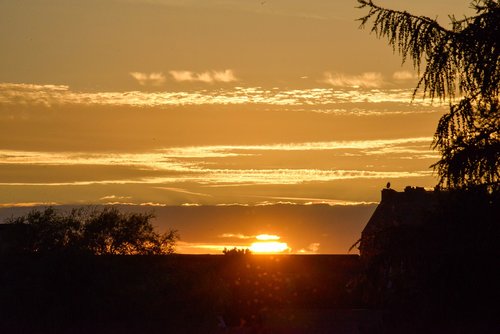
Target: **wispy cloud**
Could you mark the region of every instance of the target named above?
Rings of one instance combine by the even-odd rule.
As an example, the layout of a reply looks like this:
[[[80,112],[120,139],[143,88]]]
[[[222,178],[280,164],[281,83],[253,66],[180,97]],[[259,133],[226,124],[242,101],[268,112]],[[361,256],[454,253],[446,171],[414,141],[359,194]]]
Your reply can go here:
[[[382,74],[378,72],[366,72],[359,75],[350,75],[338,73],[325,72],[322,82],[338,87],[352,87],[377,88],[381,87],[384,82],[383,79]]]
[[[134,166],[147,167],[154,170],[166,170],[184,172],[191,170],[196,164],[188,162],[181,162],[177,160],[169,159],[167,154],[161,153],[116,153],[112,154],[73,152],[54,152],[24,151],[0,150],[0,165],[7,164],[53,165],[66,166],[89,165],[114,166]]]
[[[27,207],[46,206],[56,206],[60,204],[56,202],[17,202],[15,203],[0,203],[0,208],[17,207]]]
[[[57,105],[98,105],[152,107],[198,105],[255,105],[278,106],[282,111],[284,106],[300,107],[307,111],[329,112],[336,103],[347,103],[352,106],[357,103],[401,103],[410,106],[421,106],[428,107],[432,105],[431,101],[419,99],[411,102],[413,89],[393,89],[341,88],[283,89],[266,89],[259,87],[237,87],[225,89],[202,90],[196,91],[158,91],[152,92],[138,91],[116,92],[85,92],[73,91],[67,86],[0,83],[0,103],[11,104],[25,104],[50,106]],[[354,108],[351,113],[359,114]],[[210,78],[214,80],[215,76],[211,74]]]
[[[143,86],[160,86],[165,83],[166,79],[165,75],[161,72],[144,73],[142,72],[130,72],[129,74],[135,79],[136,79],[139,84]]]
[[[130,202],[124,202],[117,201],[113,202],[107,202],[103,204],[108,205],[113,205],[134,206],[140,206],[149,207],[147,206],[156,207],[165,207],[169,204],[164,203],[150,202],[142,202],[138,203]]]
[[[173,187],[155,187],[153,188],[158,189],[170,191],[185,194],[198,196],[207,197],[212,197],[212,195],[203,193],[193,192],[186,189],[179,188]]]
[[[182,82],[197,82],[210,83],[221,82],[225,83],[238,81],[233,71],[234,70],[227,69],[223,71],[207,71],[198,73],[191,71],[185,71],[173,70],[169,72],[175,81]]]
[[[108,195],[103,197],[102,197],[98,200],[103,200],[101,201],[108,200],[121,200],[128,199],[126,200],[133,198],[130,196],[120,196],[112,195]]]
[[[414,73],[409,71],[395,71],[392,76],[394,80],[403,81],[416,79],[418,78],[417,74]]]
[[[364,140],[338,141],[314,142],[265,144],[261,145],[229,145],[201,146],[181,147],[164,149],[161,151],[165,157],[174,158],[221,158],[239,156],[251,156],[263,151],[320,151],[351,150],[353,155],[376,155],[399,154],[409,154],[415,157],[425,156],[425,158],[435,158],[436,156],[430,148],[432,137],[414,137],[412,138],[407,138]]]
[[[303,204],[307,205],[320,204],[324,204],[332,206],[350,206],[365,205],[379,203],[377,202],[357,201],[353,201],[333,199],[318,198],[302,197],[279,197],[273,196],[275,197],[265,197],[265,198],[281,200],[286,200],[293,201],[289,203],[295,203],[300,202]],[[258,197],[264,197],[263,195]]]
[[[269,201],[265,200],[267,201],[258,202],[253,205],[258,206],[266,206],[283,205],[298,205],[299,203],[291,201]]]
[[[86,181],[60,182],[0,182],[0,186],[78,186],[101,185],[113,185],[140,184],[159,185],[186,182],[192,182],[204,185],[292,185],[301,184],[309,182],[326,182],[340,180],[365,179],[389,179],[408,178],[427,177],[433,174],[429,171],[413,171],[409,172],[397,171],[342,170],[298,169],[207,169],[199,168],[190,173],[182,174],[172,177],[148,177],[129,179],[91,180]]]
[[[430,149],[431,137],[389,139],[265,144],[261,145],[226,145],[179,147],[160,149],[145,153],[51,152],[0,150],[0,167],[9,165],[52,166],[122,166],[134,171],[135,177],[111,177],[107,179],[94,178],[90,176],[86,179],[70,180],[66,177],[60,180],[52,178],[48,182],[42,175],[38,178],[30,178],[30,183],[20,180],[12,181],[3,179],[0,185],[7,186],[78,186],[101,185],[147,185],[157,189],[193,196],[210,197],[211,191],[200,192],[189,188],[194,184],[201,187],[264,185],[295,185],[312,182],[329,182],[339,180],[362,179],[391,179],[429,177],[432,173],[425,167],[403,171],[396,167],[392,170],[385,166],[366,165],[358,169],[345,169],[304,168],[302,164],[277,169],[275,165],[259,162],[259,164],[236,166],[225,158],[239,156],[266,156],[275,152],[285,152],[302,155],[311,152],[318,154],[326,150],[345,160],[350,156],[371,158],[376,155],[392,159],[434,159],[438,157]],[[314,204],[322,203],[330,205],[354,205],[361,204],[322,198],[264,197],[265,200],[291,201]],[[129,202],[128,197],[111,194],[99,199],[111,203],[120,202]]]
[[[28,164],[33,165],[59,165],[63,166],[80,165],[129,166],[161,171],[173,171],[181,173],[206,171],[204,163],[189,159],[212,158],[222,158],[241,156],[253,156],[265,151],[299,152],[314,151],[344,151],[349,150],[349,154],[356,156],[386,155],[395,154],[404,154],[417,158],[433,158],[437,157],[430,148],[432,137],[413,137],[409,138],[339,141],[311,142],[285,143],[254,145],[224,145],[179,147],[160,149],[145,153],[116,153],[52,152],[30,151],[0,150],[0,165]],[[163,188],[166,190],[180,192],[185,190],[178,188]]]
[[[425,171],[414,171],[410,172],[390,171],[343,170],[296,169],[241,169],[237,170],[225,169],[207,169],[202,177],[197,177],[196,182],[203,184],[235,184],[286,185],[300,184],[308,182],[326,182],[338,180],[359,179],[387,179],[408,178],[429,176],[433,172]]]
[[[312,243],[306,248],[301,249],[297,252],[299,253],[304,254],[311,254],[318,253],[320,248],[320,243],[319,243],[315,242],[317,243]]]
[[[43,84],[44,85],[39,84],[17,83],[0,83],[0,91],[21,91],[19,92],[27,91],[58,91],[60,92],[69,90],[69,86],[65,85]]]
[[[281,237],[277,235],[264,234],[260,234],[255,237],[256,239],[262,241],[279,240],[281,239]]]
[[[220,238],[241,239],[242,240],[255,239],[256,236],[254,235],[246,235],[239,233],[224,233],[218,236]]]

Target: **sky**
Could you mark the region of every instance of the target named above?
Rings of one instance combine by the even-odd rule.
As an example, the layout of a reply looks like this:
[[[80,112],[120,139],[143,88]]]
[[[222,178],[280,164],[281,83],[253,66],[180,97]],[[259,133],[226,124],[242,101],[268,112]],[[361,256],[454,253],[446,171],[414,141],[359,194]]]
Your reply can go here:
[[[86,0],[0,1],[0,141],[0,207],[27,207],[37,205],[117,204],[156,208],[175,206],[258,206],[278,204],[366,207],[379,201],[380,191],[388,181],[398,191],[408,185],[432,188],[438,181],[429,166],[440,157],[430,147],[439,116],[447,109],[445,104],[412,96],[419,74],[409,64],[401,64],[401,59],[384,40],[379,40],[367,29],[361,30],[356,20],[365,13],[354,0]],[[450,0],[380,0],[376,4],[434,18],[448,26],[448,14],[473,14],[468,1]],[[229,233],[238,235],[238,223]],[[360,234],[357,224],[350,232]],[[256,228],[263,233],[278,233]]]

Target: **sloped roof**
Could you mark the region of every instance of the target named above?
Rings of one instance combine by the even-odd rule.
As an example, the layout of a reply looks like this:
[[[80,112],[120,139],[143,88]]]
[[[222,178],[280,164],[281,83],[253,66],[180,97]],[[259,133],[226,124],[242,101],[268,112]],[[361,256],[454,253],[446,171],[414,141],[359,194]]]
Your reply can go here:
[[[362,236],[366,236],[375,232],[383,230],[389,227],[404,225],[419,225],[426,221],[435,208],[437,200],[434,191],[427,191],[423,188],[419,188],[407,187],[404,192],[398,192],[392,189],[383,189],[380,203],[369,220],[362,232]]]

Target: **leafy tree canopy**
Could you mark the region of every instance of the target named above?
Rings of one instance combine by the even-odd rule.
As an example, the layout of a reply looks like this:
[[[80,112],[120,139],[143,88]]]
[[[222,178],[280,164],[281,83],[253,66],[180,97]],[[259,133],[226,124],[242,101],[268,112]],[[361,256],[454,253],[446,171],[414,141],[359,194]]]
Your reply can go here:
[[[439,175],[439,184],[444,187],[465,189],[480,186],[485,186],[494,191],[500,191],[500,127],[499,104],[500,58],[500,4],[498,0],[475,0],[470,4],[476,10],[476,15],[459,19],[450,16],[451,29],[440,26],[436,20],[422,16],[416,16],[404,11],[391,10],[378,6],[371,0],[358,0],[359,8],[367,8],[369,13],[360,19],[362,28],[371,23],[371,30],[380,38],[386,38],[391,46],[401,55],[403,63],[409,59],[420,74],[420,79],[414,93],[414,97],[419,90],[423,90],[423,97],[436,98],[449,101],[450,110],[440,118],[434,137],[433,147],[441,153],[441,159],[432,166]]]
[[[113,207],[86,209],[82,208],[72,210],[68,212],[61,212],[51,207],[41,210],[34,210],[25,215],[8,219],[7,223],[26,226],[25,232],[17,237],[24,239],[23,247],[21,251],[31,253],[60,252],[84,252],[99,255],[146,255],[169,254],[174,252],[175,243],[179,237],[177,231],[171,230],[162,234],[156,233],[150,219],[154,218],[154,214],[132,213],[124,213]]]

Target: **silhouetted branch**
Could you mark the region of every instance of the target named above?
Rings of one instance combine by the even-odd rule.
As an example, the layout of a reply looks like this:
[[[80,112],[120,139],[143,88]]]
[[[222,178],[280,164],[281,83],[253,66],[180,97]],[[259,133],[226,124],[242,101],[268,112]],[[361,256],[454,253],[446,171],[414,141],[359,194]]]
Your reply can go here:
[[[500,156],[498,148],[500,144],[499,92],[500,80],[500,6],[499,1],[489,0],[477,0],[471,4],[478,15],[460,20],[450,17],[453,29],[449,30],[440,26],[437,21],[424,16],[416,16],[406,12],[386,9],[374,4],[372,0],[358,0],[359,8],[369,8],[368,14],[359,19],[363,28],[371,21],[372,26],[371,30],[380,38],[386,38],[394,51],[398,51],[404,63],[409,57],[420,74],[420,65],[425,61],[425,68],[414,92],[414,97],[421,86],[424,97],[448,99],[450,104],[450,111],[441,117],[434,138],[433,147],[441,152],[441,160],[432,166],[439,175],[441,186],[452,188],[461,188],[484,184],[499,184]],[[457,96],[461,97],[458,103],[454,103]]]

